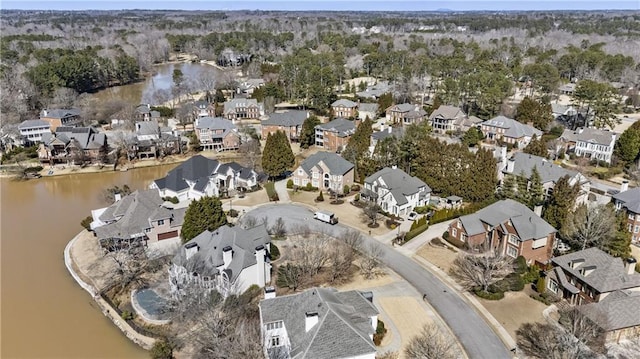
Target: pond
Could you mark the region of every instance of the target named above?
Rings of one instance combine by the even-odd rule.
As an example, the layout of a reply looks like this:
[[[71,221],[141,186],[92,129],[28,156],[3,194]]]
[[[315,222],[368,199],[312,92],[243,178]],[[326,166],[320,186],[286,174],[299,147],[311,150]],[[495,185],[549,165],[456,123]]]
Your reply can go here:
[[[169,320],[168,307],[167,300],[156,293],[153,289],[145,288],[135,292],[134,296],[137,306],[145,313],[139,313],[144,317],[160,321]]]

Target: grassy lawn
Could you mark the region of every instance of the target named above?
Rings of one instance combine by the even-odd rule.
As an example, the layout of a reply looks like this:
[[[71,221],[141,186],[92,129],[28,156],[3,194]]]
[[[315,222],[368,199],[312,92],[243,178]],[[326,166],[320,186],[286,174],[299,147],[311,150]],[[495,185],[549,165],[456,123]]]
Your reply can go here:
[[[436,246],[427,243],[418,250],[417,255],[425,259],[443,271],[448,274],[452,264],[455,259],[459,255],[450,249],[444,247]]]
[[[273,182],[268,182],[264,185],[264,189],[265,188],[269,199],[271,199],[275,197],[277,197],[277,193],[275,189],[275,183]]]
[[[523,291],[517,292],[505,292],[505,296],[502,300],[494,301],[486,300],[481,298],[477,298],[480,303],[501,323],[514,340],[516,338],[516,331],[522,324],[532,322],[544,322],[544,318],[542,315],[543,310],[548,306],[529,297],[529,293],[532,292],[528,284]]]

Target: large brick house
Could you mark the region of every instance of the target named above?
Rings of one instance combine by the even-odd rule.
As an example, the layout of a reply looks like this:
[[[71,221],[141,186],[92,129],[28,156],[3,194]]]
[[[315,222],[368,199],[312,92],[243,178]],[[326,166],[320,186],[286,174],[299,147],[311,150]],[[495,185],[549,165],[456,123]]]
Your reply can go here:
[[[223,116],[227,119],[232,121],[235,123],[236,120],[249,119],[259,119],[264,113],[263,109],[262,104],[258,103],[256,99],[237,98],[225,102],[224,105]]]
[[[342,118],[338,118],[326,123],[315,126],[315,145],[322,148],[327,151],[340,152],[345,148],[350,138],[355,132],[358,121],[352,121]]]
[[[631,232],[632,243],[636,244],[640,243],[640,187],[628,189],[628,181],[625,180],[622,185],[620,192],[612,196],[612,200],[615,206],[616,210],[622,210],[626,212],[627,218],[627,228],[629,232]]]
[[[434,110],[429,117],[429,121],[435,133],[436,132],[444,133],[446,132],[455,130],[454,124],[459,121],[467,117],[466,113],[458,107],[447,105],[442,105]]]
[[[278,131],[283,131],[291,142],[295,142],[299,141],[302,128],[304,122],[309,116],[309,112],[301,110],[288,110],[286,111],[273,113],[269,115],[269,118],[261,123],[261,130],[262,138],[266,138],[268,134],[274,134]]]
[[[552,259],[553,269],[547,272],[546,282],[547,290],[564,299],[571,304],[579,305],[578,309],[587,316],[597,323],[605,330],[607,342],[617,342],[622,339],[632,338],[640,336],[640,273],[635,272],[636,259],[631,258],[625,261],[610,255],[594,247],[557,257]]]
[[[552,251],[557,230],[524,205],[509,198],[495,203],[469,215],[462,216],[450,223],[449,228],[449,236],[467,245],[471,248],[488,248],[497,250],[501,254],[515,258],[522,255],[530,263],[536,263],[547,264],[552,255]]]
[[[543,132],[531,126],[523,124],[513,119],[502,116],[497,116],[480,124],[480,128],[488,141],[496,141],[500,140],[508,144],[517,145],[519,149],[526,147],[532,139],[534,135],[538,138],[542,137]]]
[[[48,122],[50,125],[50,130],[54,133],[57,129],[57,128],[62,126],[67,127],[74,127],[80,124],[80,109],[43,109],[40,114],[40,120]]]
[[[218,117],[203,117],[196,119],[195,127],[197,136],[203,149],[208,150],[215,150],[220,151],[236,149],[240,146],[240,137],[236,130],[236,126],[229,120]]]
[[[293,183],[297,186],[306,186],[309,182],[313,186],[325,191],[330,191],[342,193],[344,185],[351,186],[354,182],[354,165],[335,153],[320,151],[306,158],[293,173]]]
[[[345,99],[339,99],[331,104],[331,109],[335,117],[342,118],[353,118],[357,117],[358,111],[359,103],[349,100]]]
[[[389,121],[393,124],[397,125],[406,126],[412,124],[416,124],[420,123],[427,118],[427,112],[418,105],[408,104],[410,103],[404,103],[391,106],[386,110],[386,115]]]
[[[91,127],[58,127],[55,133],[46,133],[42,134],[42,142],[39,146],[38,151],[38,156],[41,162],[47,162],[51,164],[60,163],[79,164],[99,162],[104,162],[109,149],[106,135]]]

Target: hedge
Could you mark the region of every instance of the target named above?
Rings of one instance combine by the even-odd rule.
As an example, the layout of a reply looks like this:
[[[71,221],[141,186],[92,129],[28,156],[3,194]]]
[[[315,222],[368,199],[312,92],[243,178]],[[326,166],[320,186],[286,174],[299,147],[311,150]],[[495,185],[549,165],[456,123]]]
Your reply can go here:
[[[481,298],[489,300],[499,300],[504,298],[504,292],[494,292],[496,293],[476,289],[473,291],[475,295]]]
[[[404,241],[405,242],[407,242],[425,231],[430,227],[428,226],[430,225],[426,224],[412,230],[405,234]]]
[[[268,196],[271,201],[278,201],[279,199],[277,192],[275,189],[275,185],[274,182],[267,182],[264,186]]]

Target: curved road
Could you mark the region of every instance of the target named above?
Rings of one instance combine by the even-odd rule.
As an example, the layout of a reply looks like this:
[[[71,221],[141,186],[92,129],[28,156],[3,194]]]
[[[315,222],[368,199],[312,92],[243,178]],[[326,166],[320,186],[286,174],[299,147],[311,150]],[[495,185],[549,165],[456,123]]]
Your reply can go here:
[[[466,304],[455,292],[430,272],[411,259],[380,243],[373,238],[363,234],[364,241],[368,245],[376,245],[380,247],[382,252],[382,261],[390,268],[400,275],[419,291],[426,294],[428,302],[440,315],[454,333],[466,352],[469,358],[496,359],[513,357],[499,338],[477,312]],[[306,224],[312,231],[321,232],[336,236],[350,227],[340,224],[333,226],[313,219],[313,214],[310,210],[303,206],[287,204],[260,206],[244,215],[254,217],[259,220],[266,218],[271,226],[279,216],[284,220],[287,230],[291,230],[302,224]]]

